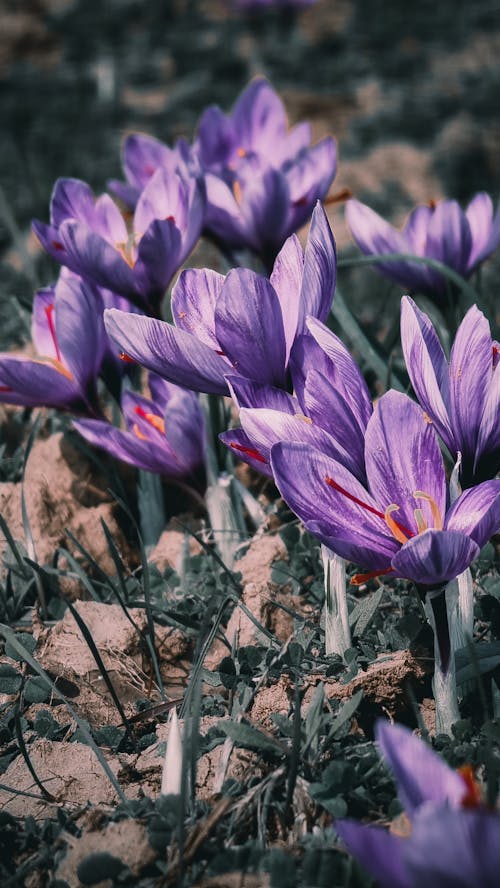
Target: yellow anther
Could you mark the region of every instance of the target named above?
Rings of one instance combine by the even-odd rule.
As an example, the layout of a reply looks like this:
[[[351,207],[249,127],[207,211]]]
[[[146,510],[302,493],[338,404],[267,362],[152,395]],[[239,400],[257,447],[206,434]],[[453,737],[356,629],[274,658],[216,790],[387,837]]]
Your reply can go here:
[[[294,416],[308,424],[312,425],[313,424],[313,420],[311,418],[297,412]]]
[[[242,202],[242,190],[239,180],[235,179],[232,186],[233,194],[236,201],[239,206]]]
[[[160,417],[152,413],[146,413],[145,418],[153,427],[159,431],[164,434],[165,432],[165,425],[164,420]]]
[[[247,151],[244,148],[240,147],[237,149],[237,153],[238,157],[243,158],[247,155]]]
[[[134,433],[139,439],[144,440],[149,440],[147,436],[142,433],[137,423],[134,423],[133,427],[133,431]]]
[[[428,529],[428,526],[422,511],[421,509],[414,509],[414,515],[418,530],[419,534],[423,532]]]
[[[429,502],[434,524],[434,529],[439,530],[443,530],[443,519],[438,505],[432,496],[422,491],[418,490],[413,493],[413,497],[416,499],[422,499]]]
[[[400,507],[396,504],[393,503],[386,508],[384,515],[385,521],[390,530],[393,535],[400,543],[405,544],[409,539],[403,532],[395,520],[391,517],[393,512],[398,511]]]

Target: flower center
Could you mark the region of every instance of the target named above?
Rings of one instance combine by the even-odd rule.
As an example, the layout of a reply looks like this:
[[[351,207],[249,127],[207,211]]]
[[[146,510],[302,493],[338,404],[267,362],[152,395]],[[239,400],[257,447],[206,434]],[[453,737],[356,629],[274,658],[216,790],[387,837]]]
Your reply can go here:
[[[146,420],[151,426],[161,433],[165,435],[165,424],[163,419],[159,416],[153,413],[145,411],[141,406],[137,405],[134,409],[134,412],[142,418]],[[138,437],[147,438],[142,434],[138,434],[138,427],[136,423],[134,426],[134,430]]]
[[[134,268],[135,262],[135,256],[134,254],[136,241],[140,238],[132,231],[128,236],[127,240],[123,242],[119,242],[115,243],[115,247],[130,268]]]
[[[392,534],[398,541],[404,545],[411,537],[421,534],[429,528],[423,512],[420,508],[415,508],[413,512],[417,529],[416,534],[401,525],[392,518],[392,513],[399,510],[400,507],[395,503],[391,503],[386,509],[384,515],[384,519]],[[432,516],[434,529],[443,530],[443,522],[441,513],[437,504],[433,497],[423,491],[418,490],[413,493],[413,498],[417,500],[422,499],[429,502]]]

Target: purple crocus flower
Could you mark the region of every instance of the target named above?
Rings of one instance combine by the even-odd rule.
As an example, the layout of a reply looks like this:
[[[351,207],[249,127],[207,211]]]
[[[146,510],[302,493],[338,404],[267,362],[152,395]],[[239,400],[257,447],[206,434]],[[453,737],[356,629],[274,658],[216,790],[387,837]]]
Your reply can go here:
[[[108,183],[109,190],[128,207],[135,208],[140,195],[157,169],[162,168],[170,174],[178,174],[185,179],[198,172],[194,156],[190,145],[184,139],[179,139],[173,149],[154,137],[140,133],[130,133],[124,140],[122,146],[122,165],[126,181],[112,180]]]
[[[398,836],[381,827],[362,824],[347,820],[337,820],[334,827],[346,846],[383,888],[497,888],[500,868],[500,816],[497,810],[492,810],[482,801],[480,788],[476,782],[471,768],[466,766],[457,772],[452,770],[421,740],[401,726],[379,722],[376,729],[377,739],[384,757],[394,774],[398,786],[399,796],[410,822],[411,830],[409,837]]]
[[[364,442],[367,485],[363,486],[345,466],[308,444],[281,442],[271,449],[271,464],[276,484],[288,505],[320,541],[339,556],[368,568],[370,576],[383,574],[406,578],[427,589],[443,585],[463,572],[477,556],[481,547],[500,526],[500,481],[487,481],[465,492],[447,509],[446,502],[446,477],[436,434],[421,408],[405,395],[391,390],[380,399],[367,425]],[[367,577],[358,575],[357,582],[363,582]]]
[[[209,107],[202,116],[194,148],[205,176],[207,195],[206,228],[229,248],[248,247],[258,253],[269,266],[287,237],[306,223],[317,200],[324,200],[336,172],[336,152],[334,140],[328,136],[312,148],[310,124],[303,122],[289,130],[284,106],[280,98],[264,78],[256,78],[243,92],[228,116],[216,106]]]
[[[278,255],[270,279],[243,268],[233,269],[226,277],[209,270],[190,269],[181,273],[172,293],[172,310],[175,326],[151,318],[139,317],[115,310],[104,312],[107,332],[125,355],[172,382],[199,391],[217,394],[229,394],[226,375],[236,373],[256,382],[286,389],[289,383],[288,368],[292,346],[304,329],[307,314],[325,319],[330,309],[335,283],[336,265],[334,240],[323,209],[318,203],[314,213],[305,253],[295,235],[289,238]]]
[[[374,256],[395,253],[404,253],[441,261],[465,278],[469,277],[472,273],[500,244],[500,210],[493,217],[493,204],[488,194],[480,192],[473,198],[464,212],[455,200],[445,200],[415,207],[401,231],[396,229],[367,206],[352,198],[346,205],[346,219],[355,241],[364,254]],[[377,262],[376,269],[406,289],[443,296],[448,284],[445,277],[433,268],[406,260],[390,262]]]
[[[121,430],[104,421],[94,420],[81,420],[72,424],[87,441],[129,464],[173,479],[192,476],[204,463],[204,420],[197,396],[193,393],[165,381],[149,373],[151,400],[130,391],[123,392],[121,403],[127,429]]]
[[[39,290],[34,296],[32,323],[32,338],[38,356],[32,358],[6,353],[0,354],[0,402],[30,406],[50,406],[93,415],[99,414],[96,383],[106,349],[106,338],[102,318],[104,305],[99,290],[74,275],[62,274],[56,285]]]
[[[74,179],[61,179],[55,184],[51,202],[51,225],[35,221],[32,226],[39,240],[50,255],[77,274],[126,297],[148,312],[157,315],[167,286],[196,243],[203,225],[205,200],[199,184],[195,179],[184,180],[174,172],[160,168],[154,173],[141,193],[133,216],[131,232],[127,227],[121,212],[108,194],[95,199],[87,183]]]
[[[363,442],[366,426],[372,412],[372,404],[368,387],[353,358],[342,341],[317,319],[310,317],[306,320],[307,332],[296,339],[291,356],[291,375],[295,396],[269,386],[257,385],[239,376],[226,376],[233,398],[240,409],[241,428],[223,433],[220,437],[241,459],[271,477],[270,454],[272,446],[280,441],[297,441],[310,444],[342,463],[363,483],[366,479]]]
[[[401,338],[407,369],[418,400],[431,419],[454,460],[461,454],[461,480],[464,487],[494,477],[500,467],[500,347],[492,338],[489,323],[477,306],[470,308],[458,329],[448,362],[431,321],[409,297],[403,297],[401,305]]]

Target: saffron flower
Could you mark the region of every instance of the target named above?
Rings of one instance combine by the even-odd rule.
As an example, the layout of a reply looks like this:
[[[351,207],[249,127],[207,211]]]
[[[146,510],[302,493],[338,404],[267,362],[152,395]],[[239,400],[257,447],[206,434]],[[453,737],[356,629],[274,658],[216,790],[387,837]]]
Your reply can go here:
[[[192,477],[204,463],[204,420],[197,396],[193,393],[162,380],[153,374],[149,374],[151,400],[131,391],[123,392],[121,404],[126,426],[124,430],[115,427],[104,421],[90,419],[77,421],[73,423],[78,432],[90,443],[131,465],[172,479]]]
[[[123,393],[121,403],[126,429],[119,429],[107,422],[89,419],[72,423],[85,440],[129,464],[150,472],[156,472],[167,478],[184,478],[195,475],[203,464],[205,451],[203,414],[196,395],[169,383],[150,372],[149,377],[150,399],[127,390]]]
[[[398,836],[381,827],[361,824],[348,820],[335,821],[335,829],[348,849],[383,888],[480,888],[497,888],[500,865],[500,816],[497,809],[492,809],[486,805],[471,767],[465,766],[455,773],[422,741],[405,728],[380,721],[375,732],[383,755],[394,775],[398,786],[398,793],[410,823],[411,830],[408,837]]]
[[[432,421],[454,460],[461,454],[461,485],[468,487],[477,482],[493,478],[500,468],[500,347],[492,338],[489,323],[477,306],[470,308],[458,329],[448,362],[433,325],[425,313],[421,311],[409,297],[403,297],[401,305],[401,339],[407,369],[417,398]]]
[[[352,198],[346,205],[346,219],[354,239],[361,250],[365,255],[378,256],[394,253],[404,253],[441,261],[467,279],[473,272],[500,244],[500,210],[493,216],[493,204],[488,194],[481,192],[474,196],[464,213],[456,200],[445,200],[418,206],[413,210],[402,230],[396,229],[367,206]],[[392,262],[377,262],[376,269],[406,289],[441,296],[445,293],[448,283],[444,275],[431,267],[403,260]]]
[[[293,344],[305,328],[305,318],[309,314],[324,320],[330,309],[336,277],[336,261],[334,240],[323,209],[319,203],[314,212],[305,255],[295,235],[288,239],[277,258],[270,279],[243,268],[234,269],[225,277],[207,269],[190,269],[181,273],[172,293],[172,310],[175,326],[158,320],[115,310],[105,311],[106,330],[122,353],[173,383],[198,391],[223,395],[229,393],[226,375],[236,373],[256,382],[287,389],[289,382],[289,361]]]
[[[46,251],[67,268],[98,285],[124,296],[147,312],[157,315],[167,286],[196,243],[204,221],[204,193],[195,179],[186,180],[160,167],[150,179],[140,195],[129,231],[121,212],[108,194],[95,199],[87,183],[74,179],[60,179],[55,185],[51,201],[50,226],[38,221],[32,223],[35,233]]]
[[[370,574],[358,576],[355,581],[364,582],[368,576],[387,575],[409,579],[425,589],[440,587],[461,574],[478,555],[480,549],[500,525],[500,481],[487,481],[465,492],[448,508],[446,504],[446,477],[436,434],[421,408],[405,395],[391,390],[380,399],[367,425],[364,442],[367,485],[363,486],[345,466],[308,444],[280,442],[271,449],[271,464],[275,481],[285,501],[315,536],[332,551],[346,559],[368,568]]]
[[[205,176],[207,195],[206,229],[229,248],[250,248],[260,255],[269,267],[287,237],[307,222],[316,202],[325,198],[336,172],[336,151],[334,139],[327,137],[311,148],[311,129],[307,121],[288,129],[286,112],[281,99],[264,78],[256,78],[242,93],[230,114],[226,115],[216,106],[209,107],[202,115],[194,148]]]
[[[184,178],[188,178],[197,169],[193,159],[191,147],[187,141],[180,138],[172,148],[154,137],[141,133],[130,133],[124,140],[122,146],[122,165],[126,181],[112,180],[108,182],[108,189],[128,207],[135,208],[140,195],[156,171],[161,167],[170,174],[177,174]]]
[[[104,358],[107,341],[102,318],[104,306],[99,290],[75,276],[61,275],[56,285],[39,290],[34,297],[32,321],[32,339],[37,354],[34,358],[8,353],[0,353],[0,402],[20,405],[56,407],[78,413],[100,415],[97,396],[96,381]]]
[[[296,441],[308,443],[342,463],[363,483],[366,479],[364,457],[364,433],[372,411],[370,393],[355,361],[342,341],[317,319],[309,317],[306,322],[307,332],[296,340],[291,356],[291,375],[295,396],[269,386],[257,385],[239,376],[226,376],[233,398],[240,409],[241,428],[228,431],[218,437],[240,457],[265,475],[271,476],[270,455],[272,446],[280,441]]]

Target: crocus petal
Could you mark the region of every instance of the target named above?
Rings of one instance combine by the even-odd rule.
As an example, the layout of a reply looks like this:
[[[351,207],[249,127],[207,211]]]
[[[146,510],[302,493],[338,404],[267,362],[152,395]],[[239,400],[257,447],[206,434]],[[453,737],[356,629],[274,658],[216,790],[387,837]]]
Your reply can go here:
[[[410,214],[407,221],[404,226],[402,231],[412,252],[419,256],[425,256],[426,252],[427,230],[433,212],[430,206],[426,205],[418,205]]]
[[[498,470],[498,465],[500,445],[500,424],[499,420],[500,410],[500,363],[498,363],[494,370],[483,411],[476,446],[475,470],[482,454],[492,455],[494,463],[492,467],[492,474],[496,474]]]
[[[136,295],[136,286],[132,270],[117,250],[104,239],[82,223],[70,221],[65,221],[59,229],[59,239],[62,244],[63,249],[58,252],[58,261],[80,275],[88,278],[98,284],[133,299]]]
[[[346,465],[360,481],[365,482],[364,438],[359,425],[359,419],[354,413],[349,403],[338,389],[322,374],[315,371],[311,371],[307,374],[304,395],[304,402],[307,414],[315,425],[327,431],[339,445],[339,454],[336,458],[341,459],[340,453],[343,452],[348,455]]]
[[[307,221],[316,202],[325,198],[336,173],[336,143],[331,137],[327,137],[314,146],[299,153],[292,163],[286,164],[284,168],[291,201],[288,217],[288,228],[290,232],[302,226]]]
[[[466,794],[466,785],[459,773],[451,769],[427,744],[406,728],[379,719],[376,728],[376,738],[384,758],[394,775],[398,789],[398,795],[406,813],[411,818],[420,805],[427,801],[448,802],[457,808]]]
[[[0,398],[1,402],[30,406],[69,406],[80,399],[80,392],[73,378],[69,378],[68,371],[64,372],[64,368],[60,369],[49,361],[45,362],[41,359],[26,359],[4,354],[0,358]]]
[[[257,78],[245,89],[238,99],[231,114],[231,119],[234,131],[242,147],[265,155],[272,153],[275,143],[281,141],[286,131],[287,124],[286,113],[282,102],[278,95],[264,78]]]
[[[273,288],[267,279],[247,269],[233,269],[227,276],[217,301],[215,312],[215,334],[222,350],[234,366],[237,371],[257,381],[278,385],[285,385],[285,359],[286,349],[283,323],[279,301]]]
[[[181,272],[172,292],[172,299],[171,303],[172,313],[176,326],[194,335],[212,349],[220,349],[215,333],[215,323],[214,318],[216,302],[224,282],[224,276],[208,269],[188,269]]]
[[[394,835],[387,830],[380,827],[363,825],[350,820],[335,820],[335,829],[349,851],[376,880],[386,888],[414,888],[412,881],[405,862],[405,839]]]
[[[90,443],[104,450],[112,456],[138,468],[169,475],[179,473],[171,456],[165,449],[160,448],[152,434],[153,440],[146,440],[131,432],[126,432],[112,426],[108,423],[94,420],[73,421],[74,428]],[[150,427],[151,432],[156,431]]]
[[[493,215],[493,206],[491,198],[486,192],[480,192],[471,200],[466,210],[465,214],[468,221],[471,233],[472,245],[467,264],[467,273],[470,274],[476,265],[484,258],[488,255],[487,249],[488,247],[492,229]]]
[[[492,342],[489,323],[477,306],[473,306],[469,310],[458,329],[451,352],[449,369],[450,383],[450,415],[457,448],[462,454],[463,462],[474,461],[477,439],[492,373]]]
[[[55,291],[54,287],[48,287],[38,290],[35,294],[33,302],[33,308],[31,328],[32,335],[32,339],[38,354],[57,359],[61,357],[55,334],[54,304],[55,298]]]
[[[55,182],[51,198],[51,223],[56,229],[67,219],[72,219],[84,222],[91,226],[94,215],[94,195],[88,184],[80,180],[72,178],[60,178]]]
[[[346,220],[355,241],[364,254],[377,256],[392,253],[410,253],[408,242],[404,236],[380,216],[367,206],[354,199],[347,201],[345,212]],[[373,266],[393,280],[405,287],[412,285],[412,281],[416,280],[421,283],[420,267],[404,260],[386,263],[382,261],[378,262]]]
[[[416,395],[422,407],[426,410],[451,453],[455,453],[457,449],[450,422],[449,412],[449,379],[448,366],[442,346],[429,319],[416,305],[410,297],[404,296],[401,302],[401,340],[406,366]]]
[[[500,529],[500,480],[490,480],[468,489],[453,503],[446,516],[446,529],[460,532],[472,538],[480,548]]]
[[[276,146],[277,151],[276,164],[281,166],[288,160],[292,160],[301,151],[309,146],[312,138],[311,125],[309,122],[301,122],[290,129],[286,135],[282,140],[280,146]]]
[[[208,168],[219,165],[225,164],[232,153],[235,141],[234,128],[226,115],[216,106],[209,106],[202,114],[198,127],[198,147],[200,159],[203,166]]]
[[[242,429],[233,429],[219,435],[219,439],[232,451],[234,456],[249,465],[261,474],[272,477],[272,473],[270,465],[262,453],[257,450],[254,444]]]
[[[349,529],[336,527],[332,527],[330,521],[320,520],[305,521],[304,526],[306,530],[318,539],[321,543],[338,556],[349,562],[366,567],[373,571],[382,571],[386,573],[392,573],[391,558],[393,548],[390,544],[386,551],[382,546],[376,551],[373,539],[366,535],[364,527],[360,530],[355,527]]]
[[[179,474],[189,474],[204,462],[205,441],[204,424],[203,414],[197,396],[193,393],[180,390],[171,399],[164,414],[165,430],[165,439],[172,452],[174,462],[177,463]]]
[[[332,304],[336,280],[336,252],[335,243],[324,209],[318,201],[313,212],[310,230],[305,251],[304,262],[303,281],[301,291],[298,328],[303,330],[306,317],[309,315],[324,321],[328,315]]]
[[[241,211],[246,223],[246,229],[249,233],[249,245],[256,244],[258,251],[262,252],[265,260],[274,259],[275,254],[285,239],[297,226],[293,226],[290,231],[287,225],[287,216],[290,203],[290,196],[287,181],[282,172],[271,167],[265,167],[262,161],[252,157],[238,171],[238,179],[241,184]]]
[[[104,307],[100,293],[96,288],[79,278],[72,276],[60,276],[56,288],[55,326],[57,338],[64,364],[73,375],[76,382],[84,392],[96,380],[104,354],[105,347],[103,322],[102,318]]]
[[[153,304],[159,302],[166,288],[180,265],[181,235],[174,222],[168,219],[156,219],[150,225],[138,244],[137,253],[137,259],[134,269],[134,276],[137,283],[137,289]]]
[[[472,244],[471,231],[467,218],[456,201],[441,201],[436,205],[428,227],[426,254],[431,258],[436,259],[453,268],[463,275],[467,273],[467,266]]]
[[[276,258],[270,278],[271,283],[277,294],[281,307],[286,344],[286,364],[288,364],[290,352],[297,332],[298,322],[303,313],[301,305],[303,297],[301,293],[304,270],[304,256],[302,248],[296,235],[292,235],[285,242]]]
[[[141,191],[158,167],[166,167],[172,169],[175,165],[175,153],[163,143],[155,138],[145,134],[133,133],[125,138],[122,148],[122,162],[126,177],[129,183]]]
[[[327,356],[325,352],[308,332],[297,336],[290,355],[289,370],[292,379],[294,391],[303,411],[306,412],[305,402],[304,404],[305,384],[308,373],[313,370],[320,372],[329,379],[333,380],[335,371],[333,361]]]
[[[417,531],[413,510],[420,508],[429,528],[436,525],[430,502],[414,495],[420,490],[432,498],[441,516],[444,516],[446,503],[446,482],[443,461],[435,431],[426,419],[421,407],[404,394],[390,390],[378,402],[366,429],[365,442],[366,471],[371,492],[383,511],[394,503],[400,508],[394,517],[407,537]]]
[[[227,374],[225,378],[230,390],[231,396],[239,408],[267,408],[291,414],[296,414],[300,412],[300,407],[297,399],[282,389],[256,382],[245,377],[232,374]]]
[[[217,394],[227,394],[227,387],[223,377],[228,368],[227,362],[195,337],[165,322],[112,309],[105,311],[104,318],[107,332],[123,353],[152,371],[157,373],[174,383],[199,391]]]
[[[433,586],[453,580],[468,567],[477,556],[480,550],[478,545],[465,534],[449,530],[434,530],[430,529],[407,541],[392,559],[393,568],[399,576],[412,580],[417,584]]]
[[[140,234],[144,233],[153,221],[169,219],[181,230],[185,227],[187,216],[187,187],[178,175],[160,166],[155,172],[144,188],[137,203],[134,215],[134,230]]]
[[[363,486],[344,466],[307,444],[282,442],[273,446],[271,453],[271,464],[276,483],[285,501],[304,523],[321,520],[329,529],[330,537],[338,536],[347,543],[352,540],[352,558],[347,552],[337,552],[350,560],[356,560],[360,545],[364,545],[366,555],[371,552],[370,559],[366,561],[366,568],[386,566],[387,562],[399,548],[399,544],[390,534],[377,504]],[[336,552],[336,547],[331,545],[332,550]]]

